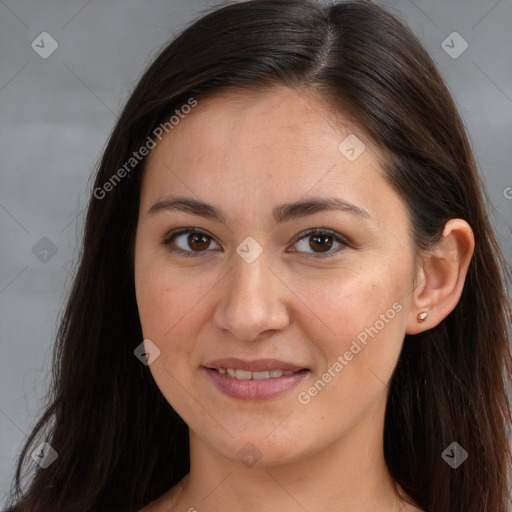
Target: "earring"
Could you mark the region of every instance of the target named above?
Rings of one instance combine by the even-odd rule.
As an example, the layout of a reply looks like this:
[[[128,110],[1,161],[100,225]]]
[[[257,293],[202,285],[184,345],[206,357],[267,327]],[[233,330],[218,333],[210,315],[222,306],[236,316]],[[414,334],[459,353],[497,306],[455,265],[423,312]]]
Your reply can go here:
[[[423,322],[426,318],[428,314],[428,312],[422,312],[418,314],[417,318],[418,322]]]

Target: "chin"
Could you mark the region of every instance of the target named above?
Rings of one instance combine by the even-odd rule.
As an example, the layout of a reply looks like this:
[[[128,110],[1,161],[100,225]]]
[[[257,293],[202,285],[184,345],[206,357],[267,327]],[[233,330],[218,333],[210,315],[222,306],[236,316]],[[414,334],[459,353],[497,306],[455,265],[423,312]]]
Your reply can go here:
[[[209,439],[210,446],[222,456],[235,462],[240,463],[248,467],[267,467],[280,466],[295,462],[308,455],[308,452],[314,452],[313,446],[308,447],[302,445],[306,440],[302,436],[299,442],[283,432],[286,436],[286,439],[270,439],[269,433],[273,429],[265,429],[265,431],[252,431],[247,430],[238,432],[233,430],[227,429],[231,432],[232,437],[227,434],[223,435],[221,439]],[[273,428],[280,422],[275,422]]]

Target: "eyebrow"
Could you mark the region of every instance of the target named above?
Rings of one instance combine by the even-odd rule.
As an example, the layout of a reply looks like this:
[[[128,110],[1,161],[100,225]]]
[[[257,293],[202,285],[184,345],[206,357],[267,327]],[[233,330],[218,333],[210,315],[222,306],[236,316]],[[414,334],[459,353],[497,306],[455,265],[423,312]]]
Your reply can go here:
[[[278,206],[273,209],[273,218],[276,223],[282,223],[290,220],[324,211],[337,210],[353,214],[365,218],[369,218],[370,216],[367,211],[362,208],[336,197],[327,197],[325,198],[312,198],[305,201],[300,201],[292,203],[286,203]],[[163,212],[180,211],[225,223],[225,218],[221,210],[217,207],[196,199],[184,197],[172,197],[157,202],[150,207],[147,214],[151,216]]]

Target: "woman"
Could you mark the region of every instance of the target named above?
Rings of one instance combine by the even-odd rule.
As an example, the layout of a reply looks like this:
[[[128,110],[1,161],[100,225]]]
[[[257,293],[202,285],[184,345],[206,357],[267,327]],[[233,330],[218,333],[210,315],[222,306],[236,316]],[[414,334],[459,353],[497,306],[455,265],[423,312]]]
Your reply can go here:
[[[475,161],[461,119],[435,65],[409,29],[384,10],[364,0],[321,6],[312,1],[254,0],[220,7],[190,26],[158,56],[134,90],[112,134],[97,174],[87,214],[82,258],[59,333],[52,400],[26,444],[18,462],[16,511],[81,511],[356,510],[361,511],[496,512],[505,510],[508,498],[510,404],[507,394],[511,368],[507,329],[506,265],[489,223]],[[21,496],[20,475],[27,453],[43,439],[58,455],[49,466],[34,473],[29,489]]]

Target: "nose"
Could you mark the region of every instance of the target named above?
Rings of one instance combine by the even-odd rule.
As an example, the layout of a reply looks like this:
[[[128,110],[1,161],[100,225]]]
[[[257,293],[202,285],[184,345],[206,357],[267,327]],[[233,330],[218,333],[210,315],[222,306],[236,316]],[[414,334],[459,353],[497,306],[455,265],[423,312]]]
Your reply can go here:
[[[265,251],[255,261],[248,263],[236,253],[233,256],[233,269],[225,277],[221,285],[221,294],[214,313],[214,325],[220,329],[227,330],[237,339],[251,341],[259,339],[269,334],[269,331],[277,331],[286,328],[289,324],[289,314],[287,306],[287,298],[291,293],[277,275],[270,262],[264,255]]]

